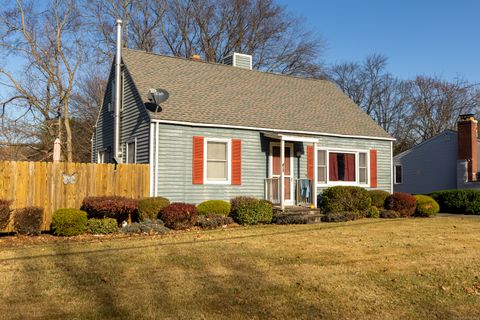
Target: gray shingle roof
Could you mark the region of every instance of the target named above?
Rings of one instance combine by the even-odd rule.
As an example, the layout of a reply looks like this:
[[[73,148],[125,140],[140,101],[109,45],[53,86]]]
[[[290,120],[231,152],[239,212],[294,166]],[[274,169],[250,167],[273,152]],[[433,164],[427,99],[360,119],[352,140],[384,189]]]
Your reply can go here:
[[[149,53],[127,49],[123,49],[123,60],[143,100],[148,102],[147,95],[149,88],[161,88],[167,90],[171,96],[162,105],[162,112],[150,113],[153,119],[209,124],[240,126],[295,131],[387,138],[392,138],[330,81],[307,79],[252,70],[246,70],[229,66]]]

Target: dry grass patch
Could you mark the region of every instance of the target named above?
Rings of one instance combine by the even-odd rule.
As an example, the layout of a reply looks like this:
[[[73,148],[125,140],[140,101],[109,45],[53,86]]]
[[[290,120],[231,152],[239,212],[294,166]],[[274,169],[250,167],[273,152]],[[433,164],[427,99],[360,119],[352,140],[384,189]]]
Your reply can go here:
[[[410,319],[480,319],[480,219],[434,218],[435,219],[367,220],[335,224],[278,226],[262,226],[176,234],[153,238],[114,238],[99,242],[72,242],[5,247],[0,252],[0,314],[8,314],[10,318],[62,318],[101,319],[105,318],[190,319],[283,319],[287,318],[308,319],[387,319],[395,318]]]

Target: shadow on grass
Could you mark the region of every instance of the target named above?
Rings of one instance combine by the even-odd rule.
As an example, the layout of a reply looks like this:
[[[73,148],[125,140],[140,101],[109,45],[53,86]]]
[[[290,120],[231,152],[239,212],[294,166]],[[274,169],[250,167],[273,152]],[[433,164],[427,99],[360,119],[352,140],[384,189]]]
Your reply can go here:
[[[454,301],[445,304],[434,296],[438,291],[428,291],[429,295],[424,294],[431,283],[426,279],[420,291],[413,286],[418,284],[409,278],[400,282],[391,282],[392,273],[386,275],[378,274],[375,265],[360,266],[357,259],[356,264],[349,265],[349,260],[344,257],[333,256],[331,265],[344,264],[343,268],[335,269],[338,287],[328,285],[328,279],[331,269],[318,269],[322,259],[319,253],[314,252],[301,263],[313,266],[309,271],[313,272],[317,280],[315,284],[305,283],[311,278],[291,261],[297,259],[296,251],[282,252],[281,241],[271,241],[281,246],[275,250],[265,250],[266,246],[246,245],[225,241],[237,239],[256,238],[286,234],[298,234],[335,228],[351,227],[353,224],[333,224],[321,227],[305,227],[271,232],[265,227],[266,233],[171,243],[161,243],[95,250],[75,251],[69,243],[53,245],[54,253],[19,259],[7,259],[9,263],[19,265],[18,282],[20,292],[15,292],[15,288],[9,288],[15,295],[13,302],[20,299],[35,306],[44,306],[34,311],[36,316],[41,318],[122,319],[213,319],[217,318],[248,319],[270,319],[363,318],[374,317],[375,313],[365,314],[362,310],[368,303],[343,296],[342,285],[350,281],[356,289],[376,285],[385,295],[380,298],[389,301],[383,316],[395,316],[394,311],[403,309],[405,318],[430,318],[461,318],[462,313],[456,314],[450,310]],[[367,275],[372,277],[359,278],[355,273],[372,266],[375,272]],[[25,310],[15,309],[10,318],[29,318]],[[389,222],[394,220],[356,222],[355,226]],[[176,245],[210,243],[214,245],[180,247]],[[29,298],[24,296],[29,286],[32,286]],[[386,308],[381,299],[378,308]],[[417,298],[419,294],[426,297],[425,301]],[[38,278],[46,278],[37,286]],[[145,249],[137,251],[125,251],[130,249]],[[279,263],[279,254],[285,259]],[[321,273],[330,270],[328,275]]]
[[[309,233],[307,232],[340,228],[351,227],[351,225],[343,223],[330,223],[328,226],[305,228],[298,230],[267,232],[257,234],[253,234],[236,236],[231,236],[212,239],[205,239],[182,241],[176,242],[156,243],[141,245],[127,246],[123,246],[120,248],[108,248],[88,250],[80,250],[76,251],[64,250],[65,251],[55,250],[55,252],[50,254],[44,254],[20,257],[16,257],[0,259],[0,262],[40,258],[65,255],[65,256],[92,253],[104,253],[124,251],[135,249],[139,249],[153,247],[159,247],[178,246],[188,244],[197,244],[235,240],[259,238],[270,236],[296,234]],[[372,224],[386,223],[398,221],[398,219],[378,219],[375,221],[371,221],[356,223],[355,226],[369,225]],[[52,247],[57,248],[70,248],[69,244],[53,244]],[[251,231],[259,230],[258,226],[256,229],[252,229]],[[128,241],[130,239],[127,238],[122,240]],[[77,244],[82,242],[72,243],[73,244]],[[148,239],[148,236],[144,238]]]

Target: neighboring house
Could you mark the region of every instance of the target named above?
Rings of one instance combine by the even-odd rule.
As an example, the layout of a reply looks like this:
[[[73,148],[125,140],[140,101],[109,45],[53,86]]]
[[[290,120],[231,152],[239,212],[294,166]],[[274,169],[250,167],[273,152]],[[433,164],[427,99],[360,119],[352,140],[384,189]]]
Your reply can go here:
[[[471,114],[461,115],[457,125],[458,131],[446,130],[435,136],[394,157],[394,192],[406,192],[414,194],[425,194],[439,190],[470,188],[477,188],[477,177],[478,147],[480,142],[477,138],[477,122]]]
[[[316,195],[328,186],[345,185],[392,191],[392,138],[332,83],[322,80],[315,80],[251,70],[251,56],[236,54],[223,64],[219,64],[123,49],[122,58],[122,103],[120,125],[121,161],[129,163],[151,163],[151,192],[153,196],[164,196],[173,201],[197,203],[209,199],[229,199],[236,196],[250,196],[268,199],[283,206],[316,203]],[[113,66],[92,143],[94,162],[111,162],[114,139],[113,85],[115,72]],[[169,92],[169,99],[157,106],[149,100],[149,91],[155,87]]]

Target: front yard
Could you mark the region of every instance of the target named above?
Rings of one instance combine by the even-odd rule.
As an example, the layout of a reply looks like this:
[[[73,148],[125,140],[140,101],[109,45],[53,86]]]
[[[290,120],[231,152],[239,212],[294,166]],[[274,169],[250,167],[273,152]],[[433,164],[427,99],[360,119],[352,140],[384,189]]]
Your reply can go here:
[[[233,319],[319,319],[392,319],[476,319],[480,318],[480,219],[452,217],[427,219],[365,219],[352,222],[332,224],[242,227],[222,230],[186,232],[155,237],[134,237],[106,239],[99,237],[92,241],[21,244],[13,245],[5,239],[0,239],[0,317],[19,319],[30,318],[59,318],[204,319],[226,318]]]

